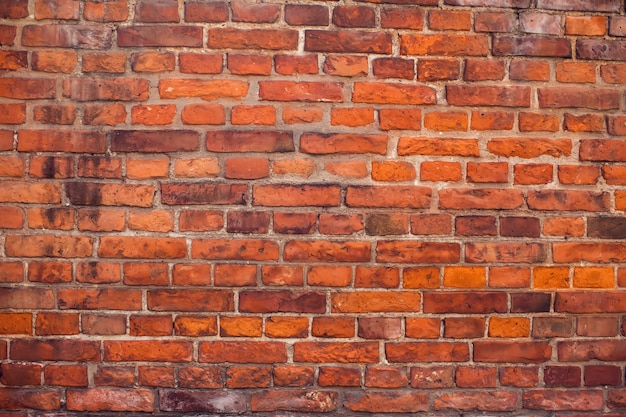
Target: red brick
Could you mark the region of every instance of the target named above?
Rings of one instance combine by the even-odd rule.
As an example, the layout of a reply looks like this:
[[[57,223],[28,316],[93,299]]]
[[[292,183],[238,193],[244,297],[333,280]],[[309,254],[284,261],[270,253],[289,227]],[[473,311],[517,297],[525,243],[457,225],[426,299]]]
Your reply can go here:
[[[544,191],[532,191],[528,194],[527,203],[530,208],[536,210],[550,210],[569,211],[573,210],[596,211],[607,211],[609,204],[609,194],[602,192],[598,192],[570,190],[548,190]]]
[[[376,14],[374,8],[363,6],[338,6],[333,9],[332,22],[339,27],[374,27],[375,25]]]
[[[217,335],[217,317],[187,316],[182,316],[178,315],[174,322],[174,331],[176,335],[187,336],[213,336]]]
[[[190,1],[185,3],[185,20],[188,22],[195,22],[216,23],[228,21],[229,16],[229,10],[227,2],[218,2]]]
[[[623,82],[626,77],[626,66],[622,64],[606,64],[600,66],[600,73],[601,77],[605,82],[615,84],[619,84]]]
[[[274,63],[276,72],[282,75],[309,74],[317,74],[318,70],[318,55],[308,54],[306,55],[274,55]],[[290,5],[286,5],[286,13]]]
[[[184,124],[197,125],[221,125],[225,124],[225,111],[224,106],[215,104],[188,104],[182,110],[181,115],[181,119]]]
[[[0,207],[0,229],[21,229],[24,224],[24,214],[19,208],[15,207]]]
[[[297,49],[298,37],[298,32],[294,30],[256,29],[216,28],[209,29],[208,40],[208,47],[215,49],[223,49],[227,48],[238,49],[256,49],[279,50],[293,50]]]
[[[367,53],[390,54],[392,50],[392,43],[391,34],[382,32],[351,31],[313,30],[305,30],[305,37],[304,50],[311,52],[346,53]]]
[[[92,153],[103,153],[106,145],[106,136],[100,132],[77,130],[72,131],[66,130],[21,130],[18,135],[18,151],[51,152]]]
[[[146,23],[175,23],[179,22],[177,2],[172,0],[162,0],[152,1],[140,0],[135,6],[135,21]]]
[[[398,154],[402,156],[411,155],[427,155],[450,156],[479,156],[478,140],[473,139],[455,139],[439,138],[435,139],[416,137],[401,137],[398,142]]]
[[[48,411],[60,410],[61,404],[61,394],[56,390],[24,388],[2,388],[0,391],[0,400],[5,410],[11,410],[30,409]],[[21,417],[25,414],[8,414],[9,417]]]
[[[71,387],[87,387],[88,383],[88,370],[86,366],[82,365],[48,365],[44,367],[44,380],[47,385],[55,385]]]
[[[274,231],[278,233],[293,234],[307,234],[312,233],[316,230],[317,215],[314,213],[298,213],[276,212],[273,216],[273,223]]]
[[[493,54],[497,56],[523,56],[546,57],[571,57],[572,53],[570,41],[568,39],[551,37],[515,36],[500,36],[493,39]]]
[[[463,292],[453,292],[449,293],[424,293],[423,311],[426,313],[449,313],[472,314],[483,314],[493,312],[498,312],[502,313],[507,311],[507,297],[505,293],[495,292],[477,292],[473,293]]]
[[[251,366],[245,367],[231,367],[226,370],[226,388],[261,388],[270,386],[271,376],[271,367],[261,367]]]
[[[421,130],[421,110],[409,108],[401,109],[393,109],[380,109],[378,113],[381,130]]]
[[[309,332],[309,319],[306,317],[272,316],[274,317],[268,317],[265,321],[265,335],[272,338],[304,338],[308,336]]]
[[[219,239],[201,239],[192,241],[192,258],[197,259],[247,260],[278,260],[278,246],[276,242],[262,240],[248,239],[225,240]]]
[[[504,77],[505,69],[504,62],[500,61],[490,60],[466,59],[465,66],[464,79],[468,81],[475,81],[502,80]]]
[[[212,412],[241,414],[246,411],[246,398],[243,393],[215,391],[168,390],[164,390],[160,392],[159,401],[159,406],[162,411],[182,412]],[[212,388],[218,388],[213,386]]]
[[[17,309],[50,309],[54,308],[54,297],[51,291],[47,289],[31,288],[25,287],[27,288],[0,288],[0,299],[4,304],[6,308]]]
[[[423,55],[446,56],[486,56],[488,53],[488,46],[487,37],[482,35],[433,34],[400,34],[400,51],[402,55]]]
[[[6,238],[5,249],[7,256],[26,257],[50,257],[54,256],[62,258],[66,258],[87,257],[92,255],[93,243],[93,238],[83,236],[39,235],[26,236],[22,235],[11,235]]]
[[[293,4],[286,4],[284,9],[285,17],[285,22],[293,26],[327,26],[329,23],[328,7],[320,5]]]
[[[423,59],[418,59],[417,64],[417,79],[420,81],[432,81],[455,80],[459,78],[460,74],[460,62],[455,59],[434,59],[427,58]]]
[[[181,52],[179,55],[179,65],[181,73],[218,74],[222,72],[223,56],[220,54],[203,54],[188,52]],[[187,4],[193,4],[192,2]]]
[[[115,288],[93,289],[80,289],[70,288],[68,289],[59,289],[57,296],[59,305],[61,309],[78,309],[97,310],[101,309],[120,310],[139,310],[141,302],[141,291],[137,290],[130,290]]]
[[[597,110],[606,110],[619,108],[619,93],[611,89],[595,89],[568,87],[547,87],[538,89],[539,108],[583,108]]]
[[[214,274],[214,282],[215,286],[237,287],[242,286],[256,286],[257,267],[253,265],[241,265],[220,264],[215,265]]]
[[[476,32],[514,32],[517,27],[517,21],[516,17],[513,13],[503,12],[488,11],[476,13],[474,21],[474,28]]]
[[[172,320],[171,316],[151,316],[131,315],[129,322],[129,334],[132,336],[167,336],[172,334]]]
[[[373,74],[378,78],[391,78],[414,79],[415,75],[415,62],[412,60],[397,58],[378,58],[372,61]]]
[[[24,267],[23,263],[19,262],[0,262],[0,282],[22,282],[24,277]]]
[[[85,107],[83,122],[87,125],[98,125],[115,126],[123,123],[126,119],[127,113],[123,104],[106,104],[104,105],[88,104]]]
[[[36,318],[35,329],[35,333],[38,335],[68,335],[79,334],[79,315],[74,313],[39,313]]]
[[[141,386],[166,387],[174,388],[174,370],[168,367],[148,366],[138,366],[138,384]]]
[[[0,318],[2,318],[2,321],[0,325],[0,334],[6,335],[7,334],[19,334],[32,335],[32,313],[0,313]]]
[[[337,367],[319,367],[318,384],[321,386],[332,386],[355,387],[360,386],[361,376],[361,371],[359,368]]]
[[[227,131],[211,131],[207,132],[206,141],[206,147],[208,151],[223,153],[230,152],[289,152],[294,150],[293,138],[291,132],[273,131],[246,131],[231,130]]]
[[[441,333],[441,321],[436,318],[405,318],[405,336],[407,337],[419,339],[438,339]]]
[[[34,79],[12,77],[10,78],[4,78],[0,79],[0,97],[3,97],[15,99],[49,99],[55,96],[56,87],[53,79],[40,78]]]
[[[467,31],[470,30],[471,24],[471,14],[469,11],[453,10],[434,10],[429,12],[428,17],[428,24],[430,29],[438,31],[443,30]]]
[[[350,338],[355,336],[355,330],[354,319],[350,317],[325,317],[314,317],[312,321],[311,334],[312,336],[326,338]]]
[[[148,303],[149,309],[156,311],[208,311],[212,312],[217,311],[233,311],[233,296],[232,292],[225,290],[215,290],[187,289],[159,290],[155,289],[148,292]]]
[[[387,391],[383,392],[353,393],[348,394],[343,406],[353,411],[363,411],[377,413],[393,412],[404,413],[415,413],[428,410],[428,396],[426,393],[407,391],[394,391],[392,392]]]
[[[430,367],[410,367],[410,384],[412,388],[425,389],[448,388],[454,387],[454,366],[434,366]]]
[[[449,338],[479,338],[485,336],[485,327],[486,321],[484,318],[476,317],[452,317],[444,319],[444,337]]]
[[[622,370],[619,366],[599,365],[588,365],[584,367],[584,382],[585,386],[618,386],[622,385]]]
[[[33,119],[41,123],[69,125],[73,124],[76,118],[76,108],[72,105],[43,105],[34,107]]]
[[[479,366],[475,367],[465,366],[461,366],[456,369],[455,376],[457,387],[462,388],[495,388],[497,383],[497,368],[493,367],[483,367]]]
[[[514,123],[514,117],[513,113],[500,111],[485,112],[473,111],[471,115],[471,122],[470,129],[482,131],[487,130],[512,130]]]
[[[538,374],[538,367],[525,366],[527,367],[506,367],[500,368],[500,381],[502,385],[518,387],[533,387],[537,385],[539,381]]]
[[[22,45],[26,46],[43,47],[71,48],[76,49],[108,49],[111,47],[113,38],[112,31],[105,27],[100,27],[93,25],[67,25],[60,24],[56,25],[25,25],[22,32]]]
[[[367,57],[347,55],[340,55],[336,56],[332,55],[327,57],[324,62],[323,69],[324,73],[331,75],[344,76],[344,77],[363,76],[368,74],[368,62]]]
[[[229,54],[227,56],[227,67],[232,74],[243,75],[270,75],[272,67],[272,61],[271,57],[267,55],[249,54]]]
[[[294,342],[294,362],[333,363],[373,363],[378,362],[379,352],[378,342],[354,342],[350,343],[332,342]]]
[[[356,82],[354,85],[354,90],[352,98],[352,102],[359,103],[388,104],[407,104],[412,105],[435,104],[437,99],[433,88],[420,85],[413,85],[394,83]]]
[[[43,340],[29,339],[17,339],[11,342],[11,359],[22,361],[68,361],[91,362],[99,362],[101,358],[99,342],[86,340],[48,339]]]
[[[94,385],[99,386],[129,387],[133,385],[135,380],[135,373],[133,368],[129,366],[98,366],[93,377]]]
[[[262,334],[262,318],[258,317],[240,317],[220,316],[220,337],[260,337]]]
[[[532,390],[524,392],[522,400],[524,407],[537,410],[570,411],[590,411],[602,409],[604,401],[603,396],[601,391],[587,391],[583,392],[578,390]]]
[[[581,336],[594,337],[610,337],[618,335],[618,322],[617,317],[611,317],[593,316],[591,317],[579,317],[577,321],[577,328],[576,333]]]
[[[445,112],[429,112],[424,115],[424,128],[427,129],[439,131],[467,131],[469,122],[469,118],[467,112],[450,111]]]
[[[352,268],[340,266],[311,266],[307,274],[307,283],[312,286],[339,287],[346,287],[352,283]]]
[[[365,368],[365,381],[364,383],[366,387],[383,388],[402,388],[408,386],[409,380],[406,369],[387,366],[382,366],[372,365]]]
[[[5,45],[10,46],[14,45],[16,35],[17,31],[15,26],[5,25],[0,25],[0,45]]]
[[[335,215],[329,214],[320,214],[319,227],[320,232],[324,234],[341,235],[349,235],[362,230],[364,226],[362,216],[358,215],[347,215],[339,214]]]
[[[123,47],[135,47],[139,46],[146,47],[201,47],[203,43],[202,38],[202,30],[200,27],[188,26],[146,25],[140,26],[130,26],[120,27],[117,32],[117,38],[118,46]]]
[[[518,396],[515,392],[503,391],[473,392],[474,391],[460,391],[458,392],[444,393],[435,398],[433,405],[435,410],[448,410],[448,409],[469,411],[473,410],[484,411],[509,411],[514,409],[518,401]]]
[[[28,55],[26,51],[0,51],[0,58],[2,58],[2,62],[0,64],[0,69],[13,71],[28,67]]]
[[[469,360],[469,349],[467,343],[459,342],[402,342],[398,343],[387,343],[385,346],[385,352],[388,361],[393,363],[416,362],[463,362]]]
[[[380,10],[381,18],[381,27],[384,28],[405,29],[409,29],[421,31],[423,29],[424,21],[424,11],[420,8],[384,8]]]
[[[275,386],[294,387],[304,387],[313,385],[314,371],[312,367],[287,365],[289,366],[275,366],[273,369],[273,378]]]
[[[410,215],[410,223],[411,233],[415,235],[446,235],[452,232],[451,216],[444,214],[424,214],[422,215]]]
[[[497,86],[452,85],[447,85],[446,89],[448,104],[455,106],[493,106],[516,107],[530,107],[530,88],[522,86],[501,87]]]
[[[93,78],[70,78],[63,81],[63,93],[64,97],[81,102],[90,101],[145,101],[148,97],[149,82],[144,79],[118,78],[105,80]]]
[[[107,411],[148,412],[154,411],[154,402],[155,400],[153,391],[142,389],[135,389],[131,391],[115,388],[95,388],[84,390],[68,389],[66,404],[68,410],[83,411]]]
[[[376,249],[377,253],[376,258],[377,262],[384,262],[439,263],[454,263],[458,262],[460,254],[460,249],[458,244],[452,243],[404,241],[379,241]]]
[[[333,312],[350,313],[379,312],[408,312],[418,310],[421,297],[417,294],[406,292],[401,292],[387,293],[375,291],[366,291],[368,292],[348,293],[337,293],[331,295],[331,308]]]
[[[218,341],[216,342],[203,342],[199,344],[198,358],[200,362],[204,362],[221,363],[225,362],[242,363],[284,363],[287,359],[286,345],[281,342],[260,342]]]
[[[81,324],[83,331],[83,333],[93,335],[114,335],[125,334],[126,330],[126,317],[123,315],[114,315],[108,314],[104,315],[92,314],[82,314],[81,320]]]
[[[83,12],[85,20],[99,22],[122,22],[128,19],[128,5],[126,0],[115,0],[104,3],[89,0],[85,3]]]
[[[547,362],[550,358],[552,350],[551,346],[546,342],[517,342],[483,341],[478,341],[474,343],[474,360],[478,362],[491,362],[498,363],[503,362],[536,363]]]
[[[337,392],[329,391],[317,391],[291,390],[283,392],[270,390],[252,393],[250,404],[250,408],[252,412],[276,411],[314,412],[314,413],[335,411],[338,405]]]
[[[448,189],[439,191],[439,204],[441,208],[454,209],[514,209],[520,207],[523,202],[523,198],[521,191],[512,189]]]
[[[324,298],[320,292],[282,291],[265,292],[259,291],[245,291],[240,294],[240,310],[246,312],[299,312],[320,313],[325,310],[326,302]]]
[[[213,100],[221,98],[227,98],[240,99],[244,97],[248,94],[248,82],[229,80],[211,80],[189,79],[161,79],[158,84],[159,94],[162,99],[173,99],[185,97],[198,97],[205,100]]]

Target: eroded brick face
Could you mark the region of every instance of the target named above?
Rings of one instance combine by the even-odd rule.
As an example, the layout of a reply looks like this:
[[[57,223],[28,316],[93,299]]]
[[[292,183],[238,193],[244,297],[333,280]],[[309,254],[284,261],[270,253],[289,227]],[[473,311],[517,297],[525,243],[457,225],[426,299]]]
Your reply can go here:
[[[245,415],[249,416],[372,415],[619,417],[626,414],[626,219],[626,87],[626,11],[621,0],[358,0],[354,1],[60,0],[0,0],[0,415],[4,417],[67,417],[143,415]]]

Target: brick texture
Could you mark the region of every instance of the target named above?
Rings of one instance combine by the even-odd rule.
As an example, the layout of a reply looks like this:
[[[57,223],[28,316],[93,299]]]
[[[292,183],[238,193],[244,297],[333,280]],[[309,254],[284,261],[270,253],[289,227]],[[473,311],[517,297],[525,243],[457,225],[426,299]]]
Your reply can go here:
[[[0,0],[0,417],[175,416],[219,415],[274,416],[473,416],[614,417],[626,415],[626,99],[626,11],[621,0],[264,0]]]

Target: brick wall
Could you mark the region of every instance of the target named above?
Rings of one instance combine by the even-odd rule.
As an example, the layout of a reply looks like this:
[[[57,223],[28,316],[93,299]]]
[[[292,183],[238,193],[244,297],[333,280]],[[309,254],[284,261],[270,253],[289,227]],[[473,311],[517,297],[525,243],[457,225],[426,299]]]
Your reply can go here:
[[[626,416],[624,377],[626,354],[626,219],[626,100],[626,20],[621,0],[404,0],[227,2],[200,0],[0,0],[0,408],[1,417],[63,417],[105,412],[107,417],[132,413],[274,415],[420,413],[444,416],[475,415]]]

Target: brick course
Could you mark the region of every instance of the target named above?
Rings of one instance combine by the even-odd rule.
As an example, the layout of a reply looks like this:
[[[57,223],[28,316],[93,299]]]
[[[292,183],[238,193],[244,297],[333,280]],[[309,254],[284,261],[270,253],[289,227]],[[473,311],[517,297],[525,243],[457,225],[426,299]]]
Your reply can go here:
[[[335,415],[468,415],[617,416],[626,414],[626,265],[625,120],[626,50],[624,4],[618,0],[399,0],[234,2],[189,0],[1,0],[0,5],[0,391],[0,417],[116,415]]]

